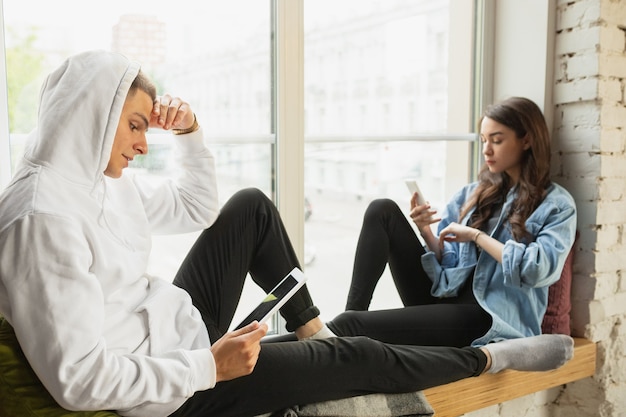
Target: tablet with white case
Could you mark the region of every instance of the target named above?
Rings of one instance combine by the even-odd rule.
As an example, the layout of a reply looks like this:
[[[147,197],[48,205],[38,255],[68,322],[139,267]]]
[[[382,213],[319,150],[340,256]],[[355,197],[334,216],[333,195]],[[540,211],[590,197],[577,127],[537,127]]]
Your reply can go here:
[[[296,267],[282,279],[280,283],[273,288],[259,304],[235,329],[239,329],[256,320],[260,323],[265,322],[285,304],[305,283],[306,278],[301,270]]]

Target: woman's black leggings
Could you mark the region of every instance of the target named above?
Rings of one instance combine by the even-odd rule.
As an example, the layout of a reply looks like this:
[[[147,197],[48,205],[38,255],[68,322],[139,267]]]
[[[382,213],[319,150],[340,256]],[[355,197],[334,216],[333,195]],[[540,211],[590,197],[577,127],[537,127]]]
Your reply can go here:
[[[479,305],[474,298],[470,281],[456,298],[435,298],[430,293],[432,284],[420,262],[425,250],[407,219],[396,203],[388,199],[378,199],[371,202],[365,213],[354,262],[353,274],[346,306],[346,311],[327,325],[337,334],[348,336],[366,335],[375,339],[391,343],[439,346],[468,346],[475,339],[485,334],[491,326],[491,317]],[[367,311],[376,286],[387,264],[390,269],[396,288],[405,307],[381,311]]]
[[[256,367],[250,375],[219,383],[212,389],[195,393],[172,417],[229,416],[252,416],[283,409],[290,406],[343,398],[370,393],[410,392],[480,374],[486,366],[486,356],[480,349],[468,348],[407,346],[388,344],[365,337],[342,337],[324,340],[296,341],[263,344]],[[229,328],[248,270],[255,282],[268,291],[298,263],[277,211],[272,202],[259,190],[248,189],[235,194],[224,207],[216,223],[202,234],[183,263],[175,279],[175,283],[189,292],[206,323],[212,341],[217,340]],[[318,315],[306,287],[280,311],[292,329]]]

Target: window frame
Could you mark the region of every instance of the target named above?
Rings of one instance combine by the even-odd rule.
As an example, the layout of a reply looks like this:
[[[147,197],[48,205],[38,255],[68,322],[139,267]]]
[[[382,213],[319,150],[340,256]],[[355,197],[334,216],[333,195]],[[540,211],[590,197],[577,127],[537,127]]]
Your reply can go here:
[[[304,259],[304,84],[304,0],[273,0],[274,38],[274,85],[275,103],[274,125],[276,136],[275,159],[276,179],[275,177],[276,195],[275,201],[299,259]]]
[[[7,84],[5,36],[3,2],[0,0],[0,190],[3,190],[8,184],[11,178],[11,160],[8,109],[8,86]]]

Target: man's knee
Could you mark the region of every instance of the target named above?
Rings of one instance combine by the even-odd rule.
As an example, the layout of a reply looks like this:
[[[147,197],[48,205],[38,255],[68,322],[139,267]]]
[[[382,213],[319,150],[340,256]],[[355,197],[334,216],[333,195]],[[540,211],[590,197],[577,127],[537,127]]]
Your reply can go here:
[[[264,201],[270,201],[264,193],[260,189],[253,187],[248,187],[250,188],[245,188],[238,191],[233,195],[232,199],[234,199],[251,202]]]
[[[395,211],[399,210],[398,206],[393,200],[385,198],[373,200],[368,206],[365,213],[365,217],[379,217]]]
[[[238,191],[230,198],[225,207],[232,206],[248,211],[251,207],[255,211],[259,208],[264,207],[268,207],[271,209],[275,208],[274,203],[266,196],[264,192],[257,188],[249,187],[250,188],[245,188]]]

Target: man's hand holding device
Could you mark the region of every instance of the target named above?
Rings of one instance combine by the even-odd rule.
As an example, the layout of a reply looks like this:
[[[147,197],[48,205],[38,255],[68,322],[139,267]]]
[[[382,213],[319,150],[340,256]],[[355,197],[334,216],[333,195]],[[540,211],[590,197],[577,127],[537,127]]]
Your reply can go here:
[[[242,376],[249,375],[253,370],[257,362],[261,348],[261,340],[267,334],[268,328],[266,324],[261,324],[257,322],[253,322],[240,329],[227,333],[213,343],[210,349],[215,363],[216,375],[216,382],[231,380]]]
[[[256,365],[261,348],[260,341],[267,334],[268,326],[264,323],[275,313],[304,285],[306,278],[298,268],[294,268],[276,287],[271,290],[254,310],[232,331],[227,333],[212,344],[211,349],[216,366],[216,381],[222,381],[231,380],[251,373]]]

